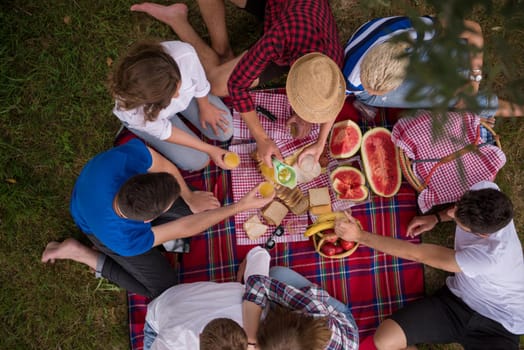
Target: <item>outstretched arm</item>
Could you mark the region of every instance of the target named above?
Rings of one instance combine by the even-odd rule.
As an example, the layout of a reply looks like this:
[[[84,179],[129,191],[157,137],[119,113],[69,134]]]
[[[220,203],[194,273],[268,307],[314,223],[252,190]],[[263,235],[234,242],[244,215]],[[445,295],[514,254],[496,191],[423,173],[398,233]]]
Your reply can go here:
[[[259,156],[264,162],[264,163],[272,168],[271,156],[276,156],[277,159],[283,160],[282,156],[278,148],[275,143],[267,134],[263,128],[257,115],[254,109],[252,111],[241,113],[241,116],[245,122],[251,134],[256,141],[257,145],[257,151]]]
[[[338,219],[335,225],[335,233],[341,238],[348,241],[354,241],[359,242],[369,247],[385,253],[394,256],[423,263],[429,266],[451,272],[460,272],[461,270],[456,261],[455,256],[455,250],[432,244],[415,244],[405,241],[389,237],[374,234],[361,230],[357,223],[355,218],[346,213],[349,221]]]
[[[320,158],[327,143],[328,138],[332,127],[335,121],[335,118],[331,121],[320,125],[320,130],[319,135],[317,141],[306,148],[301,153],[298,160],[298,164],[300,164],[301,160],[308,154],[312,155],[317,163]]]
[[[148,147],[153,159],[151,167],[148,170],[148,172],[166,172],[172,174],[178,182],[181,189],[181,196],[194,214],[211,209],[218,208],[220,204],[216,197],[211,192],[197,191],[191,191],[188,186],[177,167],[170,161],[152,148]]]
[[[274,197],[264,198],[258,198],[256,195],[258,191],[258,185],[249,192],[238,202],[230,205],[183,217],[174,221],[152,227],[154,235],[154,247],[168,241],[179,238],[189,237],[198,234],[231,216],[243,211],[250,209],[260,208],[272,201]]]

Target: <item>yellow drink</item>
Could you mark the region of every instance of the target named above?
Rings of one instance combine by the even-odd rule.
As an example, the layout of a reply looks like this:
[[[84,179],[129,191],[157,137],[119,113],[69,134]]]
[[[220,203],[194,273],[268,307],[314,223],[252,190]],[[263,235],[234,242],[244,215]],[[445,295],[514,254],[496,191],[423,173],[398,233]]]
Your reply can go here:
[[[265,198],[272,196],[274,192],[274,188],[272,184],[271,183],[266,181],[261,183],[258,190],[261,196]]]
[[[223,160],[227,167],[231,169],[238,167],[240,163],[240,159],[239,155],[233,152],[228,152],[223,156]]]
[[[274,179],[274,170],[263,163],[261,163],[259,167],[262,174],[266,179]]]

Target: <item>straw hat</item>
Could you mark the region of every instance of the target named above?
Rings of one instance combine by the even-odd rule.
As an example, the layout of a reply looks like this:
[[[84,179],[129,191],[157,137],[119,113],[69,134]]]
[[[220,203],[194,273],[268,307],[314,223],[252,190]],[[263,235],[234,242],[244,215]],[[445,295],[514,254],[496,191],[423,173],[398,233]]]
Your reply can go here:
[[[314,52],[305,55],[298,59],[292,66],[287,77],[286,88],[286,92],[290,103],[295,112],[304,120],[313,123],[324,123],[333,120],[338,114],[342,108],[345,98],[345,80],[337,64],[327,56],[320,53]]]

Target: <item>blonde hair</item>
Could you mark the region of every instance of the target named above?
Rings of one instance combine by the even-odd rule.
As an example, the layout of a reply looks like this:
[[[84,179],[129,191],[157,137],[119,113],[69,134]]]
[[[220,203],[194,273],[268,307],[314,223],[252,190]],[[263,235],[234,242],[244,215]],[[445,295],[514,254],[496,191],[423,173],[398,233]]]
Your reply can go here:
[[[247,335],[241,326],[231,319],[225,318],[218,318],[209,322],[204,328],[200,336],[200,350],[245,350],[248,344]]]
[[[267,316],[261,323],[257,333],[257,345],[260,350],[322,350],[326,348],[331,338],[332,331],[328,327],[327,318],[316,318],[302,312],[289,310],[282,307],[276,307],[275,309],[271,309]]]
[[[360,77],[362,84],[366,90],[370,90],[377,95],[389,92],[397,88],[403,81],[405,77],[407,67],[409,63],[409,58],[406,54],[406,49],[411,46],[405,42],[391,42],[387,41],[371,48],[362,60],[360,68]]]

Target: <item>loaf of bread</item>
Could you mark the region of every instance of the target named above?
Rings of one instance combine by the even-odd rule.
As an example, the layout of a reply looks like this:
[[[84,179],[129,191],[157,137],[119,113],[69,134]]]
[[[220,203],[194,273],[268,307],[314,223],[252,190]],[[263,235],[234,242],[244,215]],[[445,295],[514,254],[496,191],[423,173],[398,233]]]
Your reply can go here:
[[[267,222],[276,226],[280,225],[283,219],[288,213],[288,208],[283,204],[277,201],[273,201],[262,211],[262,215]]]

